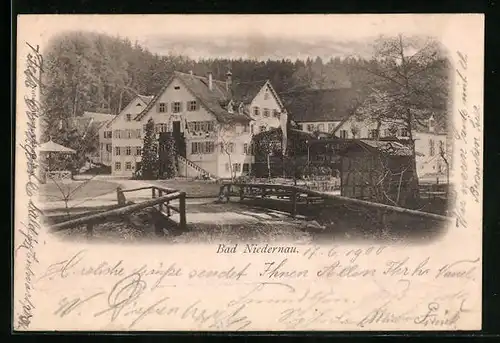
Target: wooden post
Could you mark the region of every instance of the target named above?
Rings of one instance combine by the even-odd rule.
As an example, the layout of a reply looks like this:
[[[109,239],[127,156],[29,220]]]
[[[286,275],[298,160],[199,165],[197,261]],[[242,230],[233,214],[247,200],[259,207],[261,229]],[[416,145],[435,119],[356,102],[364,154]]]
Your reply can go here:
[[[152,197],[153,199],[156,198],[156,188],[153,187],[152,190]]]
[[[183,191],[180,195],[179,200],[179,211],[180,219],[179,223],[180,229],[185,230],[186,228],[186,195]]]
[[[291,216],[294,217],[296,216],[297,204],[297,191],[294,187],[292,191],[291,204]]]
[[[88,222],[87,225],[87,234],[86,232],[87,238],[92,238],[93,234],[93,222]]]
[[[122,191],[122,189],[121,187],[117,187],[117,199],[118,205],[123,206],[125,205],[126,201],[125,197]]]
[[[169,205],[169,201],[167,201],[166,204],[166,208],[167,216],[170,217],[171,215],[171,210]]]
[[[245,194],[244,188],[242,185],[240,188],[240,193],[239,191],[240,195],[240,200],[244,200],[244,192]]]
[[[160,203],[158,207],[160,212],[164,211],[163,210],[163,203]],[[160,197],[160,199],[163,195],[163,191],[159,189],[158,192],[158,197]]]

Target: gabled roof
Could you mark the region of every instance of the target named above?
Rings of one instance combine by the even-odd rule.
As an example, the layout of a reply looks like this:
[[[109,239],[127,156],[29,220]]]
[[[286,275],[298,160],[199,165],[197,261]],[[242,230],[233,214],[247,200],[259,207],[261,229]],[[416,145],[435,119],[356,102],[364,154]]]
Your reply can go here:
[[[351,116],[356,95],[355,91],[345,88],[343,89],[309,89],[290,92],[281,95],[284,105],[291,117],[296,122],[334,121],[341,121]]]
[[[134,100],[139,99],[145,104],[145,108],[146,107],[152,102],[152,100],[156,97],[152,95],[142,95],[138,94],[134,99],[132,99],[130,103],[134,102]],[[124,109],[125,109],[129,106],[127,105],[123,110],[110,121],[106,123],[106,126],[109,128],[112,123],[124,113]]]
[[[268,80],[262,80],[258,81],[246,82],[237,81],[233,81],[231,85],[232,98],[237,102],[241,102],[245,104],[249,104],[256,97],[259,92],[266,84]]]
[[[225,107],[231,98],[231,93],[226,86],[226,82],[217,80],[212,80],[212,89],[209,88],[209,82],[207,77],[204,77],[175,71],[159,92],[140,114],[136,116],[135,120],[141,120],[154,105],[173,80],[176,79],[180,80],[191,93],[199,100],[201,105],[210,112],[213,113],[217,120],[222,123],[233,122],[231,121],[247,122],[252,119],[246,114],[240,114],[236,111],[233,113],[229,113]]]

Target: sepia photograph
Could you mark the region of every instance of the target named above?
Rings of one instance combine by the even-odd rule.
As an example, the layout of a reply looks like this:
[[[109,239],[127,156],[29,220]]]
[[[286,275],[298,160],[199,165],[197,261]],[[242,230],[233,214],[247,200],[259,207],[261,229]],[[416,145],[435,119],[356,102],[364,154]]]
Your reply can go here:
[[[251,16],[187,15],[39,15],[19,17],[18,54],[17,156],[16,191],[15,257],[21,303],[17,329],[30,330],[37,310],[37,329],[165,330],[170,329],[208,330],[399,329],[440,330],[458,329],[467,312],[472,316],[463,327],[480,327],[481,302],[482,102],[483,17],[479,15],[410,15],[255,15]],[[191,292],[172,308],[158,290],[166,287],[171,292]],[[409,293],[415,289],[408,306],[391,300],[374,305],[372,300]],[[273,320],[259,322],[257,312],[273,308],[272,297],[281,308]],[[43,297],[80,288],[86,294],[64,297],[51,305]],[[112,287],[104,308],[94,305],[85,322],[79,309],[106,298],[106,287]],[[223,301],[231,310],[197,309],[196,296],[217,307]],[[301,290],[317,281],[330,291]],[[449,286],[450,294],[438,294],[430,288]],[[283,293],[294,293],[299,306],[288,298],[279,300]],[[147,291],[152,306],[137,300]],[[329,315],[335,306],[346,307],[341,313]],[[221,280],[238,284],[228,287],[217,285]],[[208,301],[210,292],[226,293]],[[189,271],[191,263],[208,264]],[[248,275],[250,286],[238,283]],[[31,24],[41,28],[36,34],[30,31]],[[345,297],[337,294],[337,284],[346,293]],[[111,318],[102,328],[102,317]],[[42,303],[35,306],[35,292]],[[419,301],[433,293],[436,298]],[[152,277],[153,288],[144,279]]]

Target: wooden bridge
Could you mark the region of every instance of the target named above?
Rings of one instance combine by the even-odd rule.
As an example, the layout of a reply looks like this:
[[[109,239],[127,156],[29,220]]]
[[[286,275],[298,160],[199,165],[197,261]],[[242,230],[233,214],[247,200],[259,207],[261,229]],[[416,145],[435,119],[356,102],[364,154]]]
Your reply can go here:
[[[448,223],[453,223],[453,218],[421,211],[372,202],[306,189],[291,185],[270,184],[262,183],[225,183],[220,187],[219,202],[227,202],[237,199],[240,203],[269,208],[285,212],[294,217],[300,215],[332,223],[370,228],[379,225],[386,227],[403,227],[414,226],[416,230],[422,227],[426,229],[432,226],[441,226]]]

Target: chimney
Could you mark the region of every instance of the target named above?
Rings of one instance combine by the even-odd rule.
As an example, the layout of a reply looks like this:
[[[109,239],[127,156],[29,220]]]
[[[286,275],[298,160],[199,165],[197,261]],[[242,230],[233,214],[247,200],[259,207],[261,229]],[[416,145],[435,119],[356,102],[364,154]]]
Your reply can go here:
[[[231,88],[232,80],[232,72],[229,70],[226,74],[226,89],[228,92]]]
[[[208,84],[209,90],[212,90],[213,88],[213,79],[212,72],[209,72],[208,75]]]

